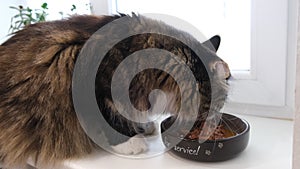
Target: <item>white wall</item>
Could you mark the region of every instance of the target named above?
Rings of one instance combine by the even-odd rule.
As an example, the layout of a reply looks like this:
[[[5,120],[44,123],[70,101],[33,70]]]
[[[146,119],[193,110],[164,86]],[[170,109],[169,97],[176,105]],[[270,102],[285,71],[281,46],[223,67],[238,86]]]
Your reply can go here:
[[[296,82],[296,98],[295,103],[296,103],[294,127],[294,135],[293,162],[293,169],[300,169],[300,160],[299,162],[300,156],[300,5],[299,3],[299,8],[298,13],[299,11],[298,20],[298,36],[297,59],[297,63]]]
[[[300,160],[299,162],[300,156],[300,45],[298,44],[298,49],[297,74],[296,92],[296,109],[294,125],[294,158],[293,156],[294,161],[293,165],[293,169],[300,169]],[[298,43],[299,43],[300,38],[298,34]]]
[[[1,0],[0,7],[0,17],[0,43],[4,42],[7,37],[8,32],[10,25],[11,17],[18,13],[16,12],[18,11],[9,8],[9,6],[15,6],[22,5],[26,6],[26,4],[25,0]]]

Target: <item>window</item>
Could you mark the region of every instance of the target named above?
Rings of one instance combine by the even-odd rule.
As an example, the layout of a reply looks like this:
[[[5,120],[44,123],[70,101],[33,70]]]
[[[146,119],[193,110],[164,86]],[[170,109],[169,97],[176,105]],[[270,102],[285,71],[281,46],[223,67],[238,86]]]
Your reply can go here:
[[[202,33],[208,38],[217,34],[221,35],[222,43],[218,52],[221,57],[228,62],[232,70],[249,71],[250,67],[250,47],[249,43],[250,33],[250,0],[237,1],[235,0],[217,0],[203,1],[187,0],[183,5],[180,1],[168,0],[161,1],[159,0],[146,1],[134,0],[116,0],[116,11],[123,13],[129,13],[133,12],[142,13],[158,13],[172,15],[184,20],[192,24]],[[243,56],[239,56],[243,53]]]
[[[264,116],[283,118],[292,118],[294,91],[295,61],[296,52],[297,0],[286,1],[282,0],[244,0],[240,1],[236,0],[166,0],[162,1],[156,0],[90,0],[94,8],[94,13],[99,14],[110,14],[118,12],[129,13],[133,11],[141,14],[146,13],[160,13],[172,15],[185,20],[192,24],[208,37],[216,34],[220,34],[223,40],[218,55],[231,65],[230,66],[235,79],[231,83],[231,90],[228,102],[225,107],[225,111],[254,114]],[[95,4],[102,5],[102,9],[95,8]]]

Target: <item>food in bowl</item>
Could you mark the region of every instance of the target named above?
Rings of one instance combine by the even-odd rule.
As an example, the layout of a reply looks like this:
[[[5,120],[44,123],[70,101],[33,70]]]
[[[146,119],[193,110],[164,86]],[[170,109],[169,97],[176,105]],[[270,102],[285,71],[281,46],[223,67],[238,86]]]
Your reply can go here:
[[[248,122],[242,119],[230,114],[222,113],[220,122],[217,126],[213,127],[215,125],[204,125],[209,127],[203,127],[203,125],[197,125],[187,132],[186,129],[182,129],[175,127],[176,130],[169,131],[175,119],[171,117],[163,121],[161,125],[161,129],[163,142],[168,149],[170,149],[171,153],[177,156],[191,160],[205,162],[212,162],[228,160],[233,158],[239,155],[247,146],[249,141],[250,131],[250,126]],[[185,136],[183,133],[187,133]]]
[[[235,136],[237,134],[236,132],[232,130],[227,128],[225,125],[221,124],[214,128],[214,127],[207,125],[209,126],[204,126],[196,128],[194,128],[189,132],[188,133],[185,138],[187,139],[196,140],[216,140],[223,139]],[[210,131],[215,130],[212,132]]]

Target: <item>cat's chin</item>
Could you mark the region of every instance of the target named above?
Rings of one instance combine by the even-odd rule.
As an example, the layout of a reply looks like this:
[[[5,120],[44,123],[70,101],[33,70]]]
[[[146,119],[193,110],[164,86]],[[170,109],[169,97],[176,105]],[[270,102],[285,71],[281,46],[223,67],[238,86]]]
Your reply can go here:
[[[146,140],[144,136],[139,134],[132,137],[127,141],[117,145],[113,146],[112,145],[112,150],[116,153],[122,155],[133,155],[140,154],[147,151],[148,149],[148,145]]]

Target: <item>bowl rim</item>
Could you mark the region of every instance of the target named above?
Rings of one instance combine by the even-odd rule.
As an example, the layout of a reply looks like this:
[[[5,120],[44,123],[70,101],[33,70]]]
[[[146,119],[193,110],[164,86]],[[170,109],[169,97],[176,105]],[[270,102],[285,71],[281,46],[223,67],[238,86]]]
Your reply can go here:
[[[243,122],[246,126],[244,130],[240,133],[238,133],[235,135],[230,137],[219,139],[214,140],[210,140],[206,139],[208,140],[196,139],[190,139],[183,137],[183,138],[169,134],[167,135],[178,139],[182,140],[180,141],[190,142],[194,142],[199,144],[206,143],[214,143],[219,142],[223,141],[222,142],[230,140],[239,138],[244,135],[250,131],[250,124],[244,119],[231,114],[219,112],[223,115],[221,116],[225,115],[230,116],[237,118]],[[161,126],[165,128],[165,125],[163,125],[163,122],[168,119],[165,119],[161,124]],[[199,141],[204,141],[200,143]],[[164,133],[163,131],[162,133]]]

